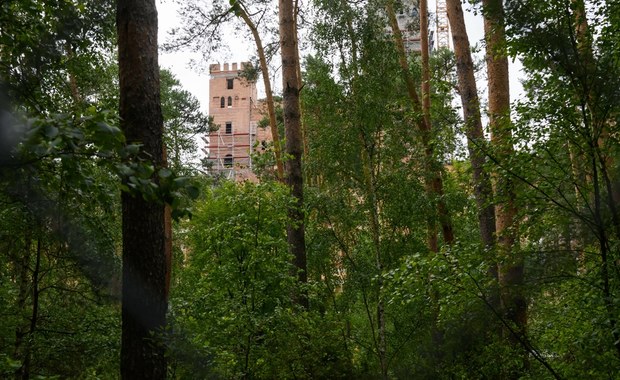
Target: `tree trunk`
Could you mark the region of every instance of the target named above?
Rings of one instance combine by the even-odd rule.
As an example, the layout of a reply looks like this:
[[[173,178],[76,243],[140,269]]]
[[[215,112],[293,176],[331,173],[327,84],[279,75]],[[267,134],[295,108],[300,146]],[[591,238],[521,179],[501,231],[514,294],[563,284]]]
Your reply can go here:
[[[294,16],[294,5],[292,0],[279,0],[280,39],[282,60],[283,94],[283,104],[286,142],[286,153],[289,158],[286,162],[286,177],[287,183],[295,200],[295,204],[289,208],[289,222],[287,228],[287,240],[292,254],[299,283],[303,286],[307,283],[307,264],[305,247],[303,197],[303,180],[302,165],[303,143],[300,119],[301,119],[300,110],[296,52]],[[306,291],[302,288],[295,297],[295,302],[301,306],[307,309],[309,305]]]
[[[420,0],[420,39],[422,70],[422,83],[421,87],[422,99],[422,105],[424,121],[427,125],[431,126],[430,115],[431,102],[430,99],[430,77],[429,54],[428,25],[428,0]],[[438,252],[439,248],[438,243],[437,228],[434,218],[430,217],[428,221],[427,242],[430,252]]]
[[[499,260],[498,272],[501,291],[501,305],[504,317],[516,326],[516,333],[525,336],[527,321],[527,302],[522,290],[524,278],[523,258],[518,249],[518,237],[517,208],[514,201],[515,197],[514,183],[511,178],[499,169],[495,176],[495,188],[497,199],[495,208],[496,220],[497,249]],[[496,159],[501,165],[508,166],[508,161],[514,154],[510,119],[509,69],[507,56],[503,49],[505,45],[504,14],[502,0],[483,0],[485,37],[486,41],[486,56],[489,97],[489,118],[492,137],[491,141]],[[504,333],[515,347],[520,350],[520,343],[510,330]],[[523,351],[523,366],[510,376],[515,378],[523,374],[518,371],[527,367],[527,352]]]
[[[298,33],[299,5],[299,0],[295,0],[294,5],[294,27],[295,49],[296,68],[297,72],[298,86],[300,92],[303,86],[301,66],[301,62],[299,52],[299,37]],[[303,118],[300,118],[300,126],[302,138],[303,148],[303,155],[307,157],[308,153],[308,144],[307,135]],[[300,114],[303,115],[303,100],[300,96]]]
[[[480,112],[480,106],[474,74],[474,70],[469,41],[465,25],[463,12],[460,0],[446,0],[447,11],[451,29],[455,53],[458,79],[458,84],[463,110],[468,147],[473,173],[474,194],[478,208],[478,215],[480,232],[482,243],[489,249],[494,246],[495,224],[494,208],[491,202],[492,194],[492,187],[488,173],[484,170],[485,158],[483,148],[486,142],[484,136]]]
[[[276,115],[270,76],[262,40],[255,25],[249,16],[244,6],[238,2],[234,4],[239,12],[239,15],[244,21],[252,33],[257,49],[266,94],[269,122],[273,140],[274,142],[274,149],[277,171],[277,177],[279,181],[284,181],[284,173],[279,134],[277,126]]]
[[[139,195],[134,196],[128,193],[122,193],[122,225],[123,255],[121,375],[123,379],[164,379],[166,375],[166,364],[163,345],[155,343],[158,334],[162,333],[166,322],[166,253],[164,205],[145,200]],[[126,0],[117,2],[117,23],[119,58],[120,108],[121,125],[128,143],[142,143],[143,158],[151,162],[156,169],[163,166],[163,121],[160,99],[157,35],[157,12],[154,0]]]
[[[426,186],[426,190],[428,195],[435,198],[437,204],[438,216],[443,234],[444,242],[449,245],[454,244],[454,233],[451,218],[443,197],[443,182],[441,174],[441,168],[435,157],[434,148],[432,144],[432,133],[430,121],[423,117],[417,121],[416,124],[419,131],[425,152]],[[414,112],[423,114],[423,108],[418,95],[414,81],[410,73],[401,32],[394,11],[393,0],[387,0],[385,8],[394,38],[400,65]],[[434,249],[432,246],[428,249]]]

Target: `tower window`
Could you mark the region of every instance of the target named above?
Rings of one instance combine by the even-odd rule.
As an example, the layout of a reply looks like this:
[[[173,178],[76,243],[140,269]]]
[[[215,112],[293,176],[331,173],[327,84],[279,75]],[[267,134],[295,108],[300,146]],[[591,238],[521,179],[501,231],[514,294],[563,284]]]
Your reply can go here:
[[[225,108],[225,99],[226,98],[222,97],[220,99],[220,108]]]
[[[232,167],[233,165],[233,158],[232,154],[227,154],[224,158],[224,167]]]
[[[227,79],[227,89],[233,89],[233,87],[234,79],[230,78],[231,79]]]
[[[229,96],[228,99],[228,106],[229,108],[232,107],[233,103],[233,100],[231,96]]]
[[[232,122],[226,122],[225,127],[225,133],[228,134],[232,134]]]

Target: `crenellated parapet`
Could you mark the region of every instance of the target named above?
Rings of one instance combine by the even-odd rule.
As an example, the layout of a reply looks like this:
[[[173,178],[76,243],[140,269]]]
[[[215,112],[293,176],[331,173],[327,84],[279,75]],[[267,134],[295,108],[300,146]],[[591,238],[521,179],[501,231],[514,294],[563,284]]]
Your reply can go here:
[[[223,75],[237,74],[238,71],[243,70],[247,66],[251,66],[251,62],[242,62],[238,63],[234,62],[232,63],[222,63],[224,64],[216,63],[209,65],[209,71],[212,76],[215,75],[215,76],[225,74]]]

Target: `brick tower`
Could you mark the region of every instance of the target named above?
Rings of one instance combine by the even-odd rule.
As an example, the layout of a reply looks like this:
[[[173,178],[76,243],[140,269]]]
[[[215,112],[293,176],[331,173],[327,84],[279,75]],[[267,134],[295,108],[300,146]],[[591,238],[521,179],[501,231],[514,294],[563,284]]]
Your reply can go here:
[[[244,62],[239,65],[235,63],[230,64],[224,63],[222,68],[219,63],[210,65],[210,80],[209,85],[210,91],[209,114],[219,129],[208,134],[204,139],[206,146],[205,152],[213,174],[240,181],[248,179],[255,180],[255,176],[252,172],[252,155],[256,141],[271,140],[266,131],[257,128],[258,121],[262,118],[261,108],[257,98],[256,84],[240,78],[238,72],[251,63]]]

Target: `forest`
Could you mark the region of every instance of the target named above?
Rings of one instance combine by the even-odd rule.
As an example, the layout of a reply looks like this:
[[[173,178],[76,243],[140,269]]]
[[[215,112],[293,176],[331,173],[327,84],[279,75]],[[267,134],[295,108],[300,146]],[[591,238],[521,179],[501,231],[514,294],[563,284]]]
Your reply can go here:
[[[419,31],[435,30],[438,16],[425,0],[177,0],[181,24],[160,41],[156,0],[3,0],[0,4],[0,379],[620,379],[620,2],[616,0],[444,0],[450,31],[449,48],[432,46],[440,36]],[[231,32],[252,44],[251,67],[238,75],[264,86],[267,110],[260,128],[270,128],[275,140],[253,157],[257,181],[232,182],[212,171],[198,143],[200,137],[219,128],[200,103],[170,70],[159,67],[159,53],[196,52],[195,68],[205,70],[220,54]],[[398,20],[414,8],[419,16],[408,28],[419,35],[419,49],[411,51]],[[476,11],[484,25],[483,46],[470,41],[464,15]],[[510,99],[510,88],[517,85],[508,62],[522,61],[523,97]]]

